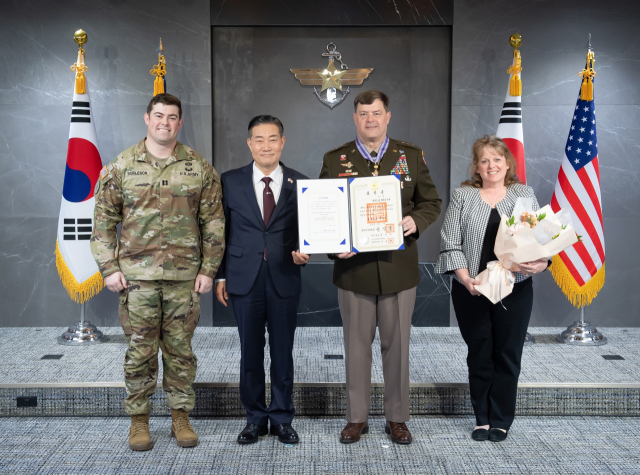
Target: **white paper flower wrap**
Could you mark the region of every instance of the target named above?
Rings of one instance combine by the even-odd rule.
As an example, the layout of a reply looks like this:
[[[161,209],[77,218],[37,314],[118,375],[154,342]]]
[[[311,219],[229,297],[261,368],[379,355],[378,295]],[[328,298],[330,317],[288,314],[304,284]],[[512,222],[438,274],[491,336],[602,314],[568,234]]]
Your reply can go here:
[[[499,261],[492,261],[487,264],[487,268],[476,277],[482,284],[474,286],[477,290],[495,304],[503,299],[513,291],[514,279],[511,273],[519,270],[518,264],[543,259],[549,259],[578,242],[578,238],[572,225],[570,212],[563,210],[556,214],[551,209],[549,204],[535,213],[539,217],[545,215],[543,219],[539,220],[536,226],[532,229],[528,223],[519,223],[522,212],[532,212],[532,200],[528,198],[518,198],[514,206],[513,212],[516,222],[514,226],[509,226],[510,217],[502,215],[500,225],[494,247],[494,252]]]

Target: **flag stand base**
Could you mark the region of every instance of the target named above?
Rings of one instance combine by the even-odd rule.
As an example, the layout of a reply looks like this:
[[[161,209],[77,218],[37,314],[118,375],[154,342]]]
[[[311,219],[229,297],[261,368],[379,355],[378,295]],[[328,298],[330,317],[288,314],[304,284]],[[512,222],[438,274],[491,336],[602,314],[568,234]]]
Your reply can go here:
[[[525,336],[524,345],[531,345],[535,343],[535,339],[528,331]]]
[[[73,326],[68,327],[67,331],[60,336],[57,340],[58,344],[70,346],[84,346],[92,344],[101,343],[107,341],[107,337],[93,325],[89,322],[85,320],[85,303],[82,303],[80,309],[80,321],[76,322]]]
[[[559,335],[557,336],[557,340],[562,343],[575,346],[601,346],[607,344],[607,339],[603,334],[599,332],[597,328],[585,320],[575,322]]]
[[[585,308],[584,305],[581,309],[580,320],[576,321],[555,338],[561,343],[576,346],[601,346],[607,344],[607,339],[596,327],[585,321],[584,315],[585,313]]]
[[[69,327],[65,333],[58,337],[57,342],[62,345],[77,346],[84,346],[89,344],[93,344],[105,342],[106,338],[100,330],[89,322],[82,322],[77,322],[72,326]]]

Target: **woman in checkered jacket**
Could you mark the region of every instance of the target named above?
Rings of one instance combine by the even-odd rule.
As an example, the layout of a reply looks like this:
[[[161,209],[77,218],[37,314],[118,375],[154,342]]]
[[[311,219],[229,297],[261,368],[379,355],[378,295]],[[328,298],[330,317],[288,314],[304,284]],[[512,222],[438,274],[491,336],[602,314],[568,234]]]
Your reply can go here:
[[[441,249],[435,272],[453,275],[451,294],[461,334],[468,347],[468,358],[470,396],[476,419],[476,426],[472,433],[473,440],[503,441],[514,419],[518,379],[520,371],[523,346],[533,304],[533,290],[530,276],[546,269],[548,262],[544,260],[521,264],[521,272],[514,272],[515,284],[512,293],[495,306],[474,288],[481,283],[474,278],[487,267],[487,263],[497,259],[493,250],[502,214],[510,217],[517,197],[532,197],[535,211],[539,207],[532,188],[524,185],[517,179],[515,159],[504,142],[495,136],[485,136],[476,141],[472,150],[471,178],[462,183],[452,194],[441,231]]]

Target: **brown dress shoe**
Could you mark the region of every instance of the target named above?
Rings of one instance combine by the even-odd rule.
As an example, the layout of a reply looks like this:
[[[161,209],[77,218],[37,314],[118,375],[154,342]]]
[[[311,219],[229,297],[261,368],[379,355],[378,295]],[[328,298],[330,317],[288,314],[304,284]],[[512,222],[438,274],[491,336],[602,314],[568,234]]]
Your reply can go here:
[[[410,444],[412,441],[412,437],[410,432],[404,422],[400,423],[390,422],[392,421],[386,421],[385,432],[391,436],[391,440],[395,443],[400,444]]]
[[[352,443],[359,441],[362,434],[367,434],[369,430],[368,422],[360,423],[350,423],[349,421],[342,431],[340,435],[340,442],[345,444]]]

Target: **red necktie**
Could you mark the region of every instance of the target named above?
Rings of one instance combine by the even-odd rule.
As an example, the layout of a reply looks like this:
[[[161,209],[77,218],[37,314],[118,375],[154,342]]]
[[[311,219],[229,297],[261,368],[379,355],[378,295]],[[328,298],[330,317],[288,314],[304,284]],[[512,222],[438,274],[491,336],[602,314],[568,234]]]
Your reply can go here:
[[[274,181],[269,177],[264,177],[260,180],[266,184],[263,191],[263,219],[266,228],[268,226],[270,219],[275,208],[275,200],[273,192],[269,185],[271,181]],[[265,245],[263,256],[265,261],[267,259],[267,250]]]

